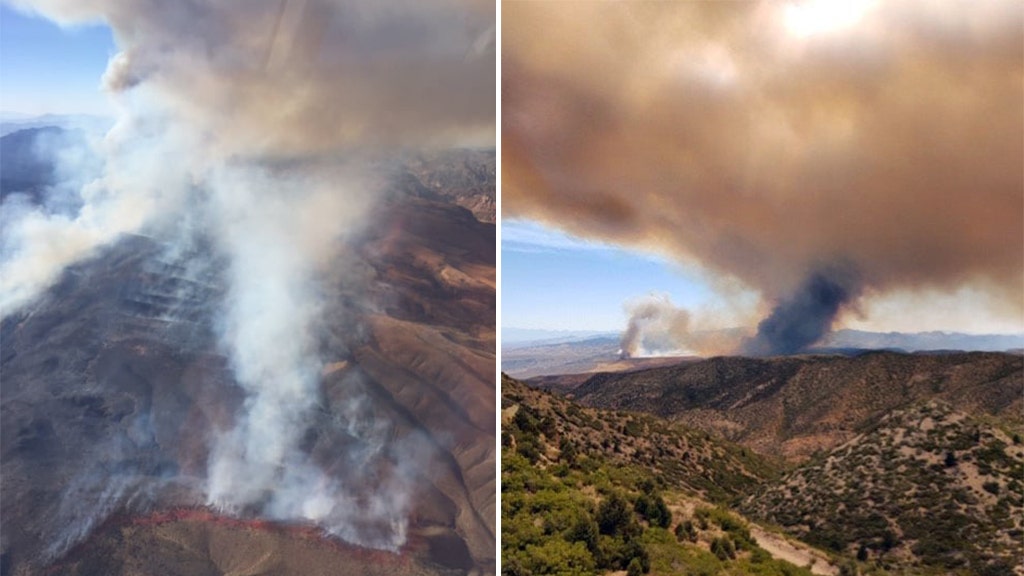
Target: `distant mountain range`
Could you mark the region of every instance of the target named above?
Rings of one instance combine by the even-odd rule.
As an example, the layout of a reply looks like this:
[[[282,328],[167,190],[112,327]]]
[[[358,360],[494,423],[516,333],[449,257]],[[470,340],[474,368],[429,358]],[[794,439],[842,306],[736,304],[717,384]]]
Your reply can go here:
[[[0,137],[22,130],[34,128],[53,127],[84,130],[88,132],[104,132],[113,126],[113,119],[101,116],[80,114],[69,114],[65,115],[57,114],[30,115],[8,112],[0,112]]]
[[[502,327],[501,332],[503,346],[535,345],[543,343],[551,344],[576,341],[598,337],[619,338],[619,332],[613,331],[578,330],[558,330],[508,327]]]
[[[842,329],[828,335],[820,345],[824,347],[875,349],[901,349],[909,352],[933,350],[994,351],[1003,351],[1024,348],[1024,333],[1012,334],[974,334],[939,331],[912,333],[892,332],[884,333]]]
[[[613,332],[564,331],[502,328],[502,370],[515,377],[530,378],[543,375],[574,374],[645,367],[661,362],[655,358],[636,358],[625,360],[620,358],[620,334]],[[953,332],[885,333],[843,329],[827,335],[819,345],[808,351],[812,353],[856,354],[868,350],[889,350],[911,352],[944,351],[1019,351],[1024,349],[1024,334],[972,334]]]

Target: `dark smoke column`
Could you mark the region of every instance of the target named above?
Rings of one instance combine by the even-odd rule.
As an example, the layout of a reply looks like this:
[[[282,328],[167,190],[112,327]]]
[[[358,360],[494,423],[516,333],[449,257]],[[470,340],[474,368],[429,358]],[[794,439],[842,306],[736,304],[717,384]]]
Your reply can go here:
[[[816,342],[829,331],[836,316],[842,307],[860,292],[856,274],[847,269],[829,268],[813,272],[788,299],[781,301],[773,310],[770,315],[759,323],[757,335],[747,340],[742,347],[742,353],[761,356],[792,354],[800,352]]]

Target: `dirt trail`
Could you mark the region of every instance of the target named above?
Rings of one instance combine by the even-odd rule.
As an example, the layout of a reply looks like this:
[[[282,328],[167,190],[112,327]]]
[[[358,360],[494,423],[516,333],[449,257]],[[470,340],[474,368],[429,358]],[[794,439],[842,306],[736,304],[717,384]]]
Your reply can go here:
[[[794,544],[780,535],[768,532],[755,525],[749,525],[751,534],[759,546],[765,550],[775,558],[789,562],[798,566],[804,567],[813,562],[810,569],[813,574],[824,576],[837,576],[839,572],[838,568],[830,563],[828,557],[822,553],[812,549]]]

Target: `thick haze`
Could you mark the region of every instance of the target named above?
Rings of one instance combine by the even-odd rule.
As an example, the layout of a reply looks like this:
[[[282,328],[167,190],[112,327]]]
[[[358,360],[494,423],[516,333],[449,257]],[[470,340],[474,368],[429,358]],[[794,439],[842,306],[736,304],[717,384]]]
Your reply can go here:
[[[764,339],[789,335],[811,344],[844,311],[856,312],[862,299],[921,290],[952,292],[967,284],[979,288],[1014,318],[1024,315],[1024,11],[1019,2],[821,2],[553,3],[503,3],[502,176],[504,214],[540,220],[579,235],[664,251],[758,290],[772,312],[746,350],[786,351],[793,342],[764,347]],[[827,294],[812,288],[818,279],[842,288]]]
[[[151,234],[186,255],[197,240],[212,242],[214,255],[226,261],[227,299],[219,304],[220,343],[247,398],[231,426],[212,438],[206,492],[208,503],[228,512],[254,511],[272,518],[310,520],[354,543],[393,549],[403,544],[413,476],[402,467],[422,464],[423,452],[394,438],[387,422],[363,422],[359,394],[353,393],[351,413],[339,414],[366,452],[347,454],[355,465],[344,482],[325,473],[301,451],[300,442],[318,407],[323,360],[318,355],[325,304],[321,280],[326,271],[344,276],[337,254],[341,242],[363,229],[380,188],[372,164],[406,151],[494,143],[494,3],[456,0],[425,5],[419,2],[267,1],[41,0],[11,4],[66,24],[98,20],[110,25],[121,52],[112,58],[102,80],[120,110],[116,125],[94,148],[102,164],[99,174],[74,192],[83,206],[77,213],[55,212],[17,200],[4,204],[0,312],[5,316],[29,306],[69,266],[125,233]],[[413,453],[367,498],[371,458],[384,457],[383,443],[390,442],[388,454]]]

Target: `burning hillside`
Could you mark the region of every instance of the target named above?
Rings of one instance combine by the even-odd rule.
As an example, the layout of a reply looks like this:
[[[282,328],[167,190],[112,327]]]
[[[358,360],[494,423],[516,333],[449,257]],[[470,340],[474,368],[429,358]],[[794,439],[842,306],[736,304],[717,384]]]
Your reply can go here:
[[[494,6],[459,0],[427,6],[402,2],[366,5],[330,0],[178,3],[37,0],[12,3],[64,24],[101,21],[110,27],[120,52],[111,59],[102,82],[121,113],[111,131],[88,141],[89,169],[60,160],[48,180],[4,193],[0,250],[0,313],[2,317],[4,566],[34,570],[58,559],[112,514],[146,514],[165,507],[205,506],[226,517],[315,525],[332,537],[365,548],[400,551],[411,533],[428,528],[464,544],[475,567],[492,571],[494,533],[494,228],[455,204],[493,206],[493,152],[449,150],[494,146]]]
[[[312,347],[327,366],[312,377],[311,408],[289,423],[296,440],[281,455],[286,468],[267,469],[262,479],[254,473],[230,495],[238,498],[244,486],[262,486],[245,500],[211,501],[220,465],[221,438],[254,403],[237,376],[237,368],[218,343],[221,299],[228,293],[226,273],[200,242],[187,254],[149,236],[125,236],[89,260],[73,266],[38,301],[4,319],[2,333],[3,514],[6,526],[22,526],[22,531],[3,530],[3,551],[8,565],[33,570],[60,559],[77,544],[75,559],[90,555],[89,535],[109,517],[153,517],[168,508],[209,506],[211,516],[315,526],[318,534],[366,547],[404,552],[408,538],[441,543],[455,555],[443,560],[429,553],[416,560],[466,570],[464,557],[485,571],[492,569],[494,541],[493,319],[494,293],[494,225],[480,222],[461,207],[421,197],[409,183],[392,191],[377,217],[383,226],[340,247],[334,262],[346,272],[323,275],[322,327]],[[444,269],[460,272],[461,281],[445,283]],[[289,498],[298,498],[301,514],[289,511]]]

